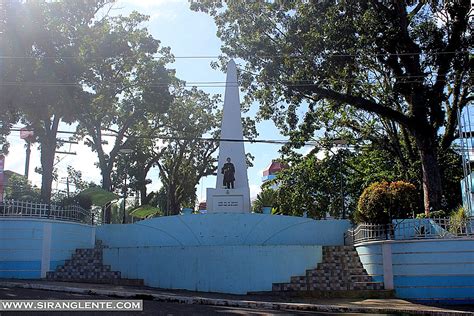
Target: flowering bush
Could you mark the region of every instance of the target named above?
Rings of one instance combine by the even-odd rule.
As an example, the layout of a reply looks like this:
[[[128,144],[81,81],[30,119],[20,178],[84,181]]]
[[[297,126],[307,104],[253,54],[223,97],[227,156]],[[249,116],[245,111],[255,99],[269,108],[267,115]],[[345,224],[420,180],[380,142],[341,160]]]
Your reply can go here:
[[[381,182],[375,182],[365,189],[361,195],[358,202],[358,207],[354,215],[355,222],[362,222],[383,224],[388,223],[394,218],[405,218],[411,215],[416,208],[417,198],[417,193],[416,188],[413,184],[402,181],[389,182],[383,181]]]

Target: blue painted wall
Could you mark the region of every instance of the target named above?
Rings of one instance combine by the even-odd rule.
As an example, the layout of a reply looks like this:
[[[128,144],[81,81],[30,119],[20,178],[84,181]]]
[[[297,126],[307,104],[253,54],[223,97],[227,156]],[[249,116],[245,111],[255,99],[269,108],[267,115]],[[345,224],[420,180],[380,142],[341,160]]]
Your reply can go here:
[[[65,260],[69,258],[76,248],[89,248],[94,246],[95,227],[76,223],[61,222],[41,219],[26,219],[0,218],[0,278],[11,278],[32,279],[41,278],[42,264],[43,262],[43,272],[55,269],[57,265],[63,264]],[[45,230],[45,226],[50,226],[50,233]],[[42,240],[46,237],[46,241]]]
[[[316,221],[308,218],[259,214],[233,214],[217,213],[201,215],[173,216],[150,219],[127,225],[103,225],[97,228],[97,238],[102,240],[109,248],[104,248],[104,262],[111,265],[112,269],[121,271],[123,276],[129,278],[143,278],[147,285],[157,287],[242,294],[251,291],[269,291],[274,282],[288,282],[291,276],[304,274],[306,269],[315,268],[322,259],[322,245],[342,245],[344,232],[350,227],[349,221],[333,220]]]
[[[306,269],[315,268],[322,259],[322,246],[299,245],[233,246],[174,246],[156,247],[104,248],[104,262],[111,265],[112,269],[121,271],[122,277],[144,279],[147,286],[174,289],[184,289],[198,291],[244,294],[250,291],[271,291],[273,282],[288,282],[292,276],[302,274]]]
[[[374,275],[375,279],[383,281],[383,263],[381,247],[382,243],[390,243],[392,251],[392,263],[393,279],[397,297],[425,301],[463,301],[474,302],[474,239],[430,239],[428,240],[387,241],[367,243],[357,246],[357,250],[365,267],[369,274]]]
[[[97,228],[97,238],[103,240],[106,245],[113,247],[156,246],[187,246],[210,245],[340,245],[344,243],[343,234],[350,226],[350,222],[346,220],[325,220],[317,221],[312,219],[299,217],[246,213],[238,214],[215,213],[213,214],[200,214],[181,216],[171,216],[155,218],[126,225],[102,225]]]

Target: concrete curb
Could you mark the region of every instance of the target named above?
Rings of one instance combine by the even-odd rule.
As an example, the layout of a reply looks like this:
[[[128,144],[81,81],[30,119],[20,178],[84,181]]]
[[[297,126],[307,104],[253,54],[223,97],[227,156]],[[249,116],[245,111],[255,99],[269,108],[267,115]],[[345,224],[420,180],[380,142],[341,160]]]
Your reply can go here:
[[[133,299],[139,299],[145,297],[158,301],[165,302],[171,302],[185,304],[191,304],[221,306],[245,308],[254,308],[274,310],[313,311],[318,312],[341,313],[398,313],[422,315],[454,315],[458,316],[463,315],[474,315],[474,313],[459,311],[450,311],[427,308],[422,310],[418,309],[403,309],[392,307],[347,306],[298,303],[270,302],[264,301],[221,299],[190,296],[149,293],[129,292],[116,290],[98,289],[89,289],[77,287],[52,285],[50,284],[26,283],[6,282],[0,282],[0,286],[5,287],[44,290],[91,295],[101,295]]]

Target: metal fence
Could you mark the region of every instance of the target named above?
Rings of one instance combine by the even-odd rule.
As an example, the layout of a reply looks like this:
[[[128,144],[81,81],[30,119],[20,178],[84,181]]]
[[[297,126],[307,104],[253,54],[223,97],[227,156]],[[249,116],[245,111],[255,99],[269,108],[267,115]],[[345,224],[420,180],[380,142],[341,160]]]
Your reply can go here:
[[[0,217],[24,217],[45,218],[54,220],[78,222],[88,224],[94,224],[94,214],[90,210],[86,210],[78,205],[60,206],[53,204],[46,204],[28,201],[6,200],[0,203]]]
[[[460,237],[474,238],[474,217],[459,220],[455,220],[450,218],[404,219],[406,220],[395,220],[389,224],[360,224],[354,228],[350,229],[345,233],[344,238],[346,246],[365,242],[381,240],[399,240],[449,238],[462,238]]]

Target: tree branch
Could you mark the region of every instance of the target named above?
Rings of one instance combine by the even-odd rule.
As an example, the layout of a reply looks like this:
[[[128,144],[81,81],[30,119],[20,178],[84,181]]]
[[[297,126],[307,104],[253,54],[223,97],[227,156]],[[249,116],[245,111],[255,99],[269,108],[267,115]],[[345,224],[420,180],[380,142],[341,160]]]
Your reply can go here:
[[[358,109],[373,113],[395,121],[409,129],[415,129],[414,123],[411,118],[400,112],[388,107],[383,106],[377,103],[360,97],[341,93],[331,90],[310,85],[288,85],[289,89],[297,91],[299,93],[304,93],[311,92],[325,98],[331,99],[331,100],[348,104]]]

